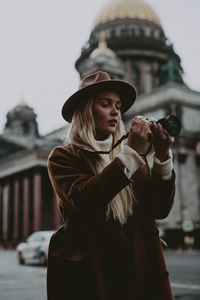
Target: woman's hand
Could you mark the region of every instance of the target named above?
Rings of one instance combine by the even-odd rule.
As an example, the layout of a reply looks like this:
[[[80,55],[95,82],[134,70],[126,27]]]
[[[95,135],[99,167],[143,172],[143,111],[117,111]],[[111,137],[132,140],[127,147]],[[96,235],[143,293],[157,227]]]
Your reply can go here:
[[[140,154],[144,152],[145,146],[147,141],[151,140],[152,136],[153,136],[148,122],[145,117],[141,116],[137,116],[133,119],[132,124],[132,125],[129,131],[128,142],[128,146],[129,146],[133,149]]]
[[[154,122],[152,122],[150,127],[153,135],[153,140],[152,138],[155,154],[156,158],[157,158],[162,162],[168,159],[169,155],[169,150],[174,141],[174,138],[171,136],[169,134],[166,130],[163,129],[161,124]]]

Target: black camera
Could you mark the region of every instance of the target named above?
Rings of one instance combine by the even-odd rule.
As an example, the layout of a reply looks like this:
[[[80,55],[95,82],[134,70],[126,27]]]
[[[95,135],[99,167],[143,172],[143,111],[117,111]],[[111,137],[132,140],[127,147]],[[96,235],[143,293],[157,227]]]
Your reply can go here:
[[[160,123],[162,125],[163,129],[165,129],[170,135],[174,137],[178,136],[181,130],[181,123],[179,119],[174,115],[169,115],[165,117],[160,119],[156,120],[152,118],[147,118],[147,121],[148,119],[150,126],[152,122]]]

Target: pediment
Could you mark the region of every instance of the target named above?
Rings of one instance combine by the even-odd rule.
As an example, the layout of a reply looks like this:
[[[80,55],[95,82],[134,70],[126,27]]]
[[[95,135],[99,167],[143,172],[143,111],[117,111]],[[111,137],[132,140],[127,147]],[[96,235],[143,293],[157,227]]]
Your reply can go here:
[[[25,149],[25,147],[16,143],[6,139],[6,138],[1,135],[0,136],[0,159],[4,158],[10,155],[23,150]]]
[[[139,95],[137,98],[135,103],[132,108],[128,111],[124,117],[125,121],[133,117],[132,116],[140,114],[147,114],[151,112],[165,107],[168,105],[178,105],[182,107],[187,107],[193,109],[200,110],[200,92],[192,90],[186,86],[174,83],[169,83],[155,90],[148,94]]]

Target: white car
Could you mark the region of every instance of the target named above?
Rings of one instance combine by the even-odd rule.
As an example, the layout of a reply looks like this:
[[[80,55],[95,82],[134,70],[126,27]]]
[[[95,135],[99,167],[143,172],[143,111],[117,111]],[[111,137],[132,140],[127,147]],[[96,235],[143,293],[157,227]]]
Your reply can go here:
[[[45,265],[47,264],[48,254],[48,250],[50,239],[54,231],[38,231],[33,233],[28,237],[26,241],[21,243],[16,247],[16,251],[17,257],[19,264],[23,265],[24,264],[40,264]]]

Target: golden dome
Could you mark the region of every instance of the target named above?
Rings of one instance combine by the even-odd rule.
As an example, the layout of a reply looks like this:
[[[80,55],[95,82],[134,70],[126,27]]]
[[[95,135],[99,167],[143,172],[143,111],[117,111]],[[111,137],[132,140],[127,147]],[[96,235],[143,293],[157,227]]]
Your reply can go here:
[[[161,26],[161,23],[159,17],[151,7],[151,6],[142,0],[115,0],[105,7],[99,16],[96,21],[96,25],[102,24],[111,21],[118,19],[133,19],[146,20],[154,23],[160,26]]]

